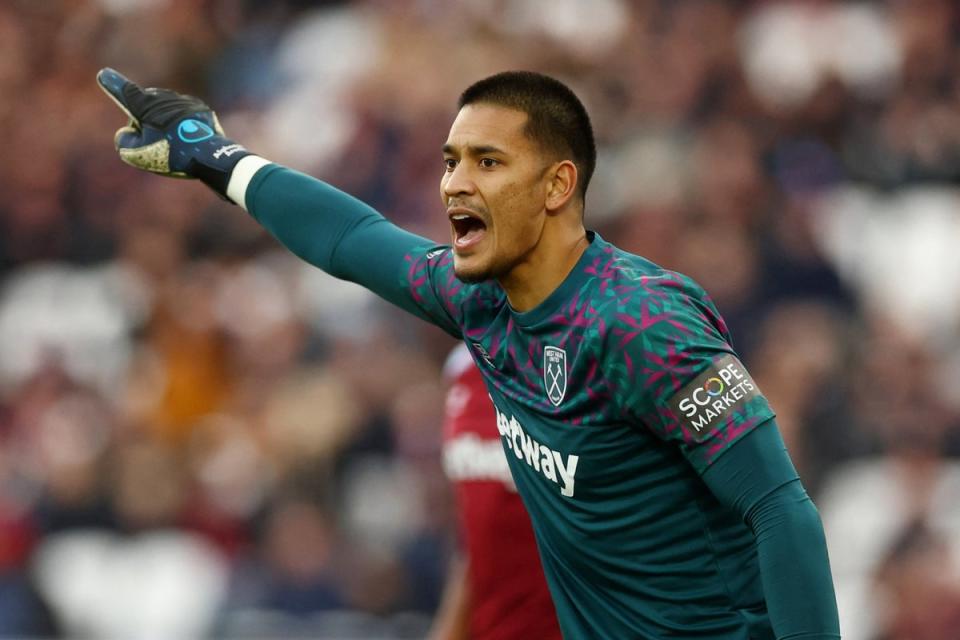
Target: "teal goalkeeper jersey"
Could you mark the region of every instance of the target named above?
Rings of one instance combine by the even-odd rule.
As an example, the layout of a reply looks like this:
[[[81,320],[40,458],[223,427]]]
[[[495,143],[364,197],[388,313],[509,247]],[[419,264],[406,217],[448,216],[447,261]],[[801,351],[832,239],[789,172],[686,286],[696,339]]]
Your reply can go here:
[[[758,640],[773,638],[771,616],[789,637],[839,638],[821,524],[781,447],[775,428],[756,429],[775,415],[731,347],[726,327],[705,292],[690,279],[616,248],[597,235],[559,288],[529,313],[514,312],[498,283],[463,284],[454,276],[452,250],[395,227],[370,208],[323,183],[274,164],[257,172],[242,198],[251,214],[297,255],[336,276],[360,283],[389,301],[465,340],[485,380],[497,412],[498,428],[515,483],[532,520],[544,568],[564,636],[571,639],[696,638]],[[716,481],[715,468],[729,485],[720,486],[728,506],[753,477],[776,478],[768,494],[790,496],[785,512],[749,509],[749,517],[723,505],[704,481]],[[721,455],[742,439],[751,455]]]
[[[423,314],[455,334],[461,332],[485,378],[497,413],[498,427],[515,482],[532,519],[545,570],[564,634],[572,638],[772,638],[766,615],[753,534],[736,514],[720,506],[697,475],[742,435],[774,415],[734,353],[725,326],[704,292],[691,280],[617,248],[593,234],[590,246],[561,286],[542,304],[525,314],[513,311],[499,285],[464,285],[454,277],[451,250],[437,247],[409,255],[404,279]]]

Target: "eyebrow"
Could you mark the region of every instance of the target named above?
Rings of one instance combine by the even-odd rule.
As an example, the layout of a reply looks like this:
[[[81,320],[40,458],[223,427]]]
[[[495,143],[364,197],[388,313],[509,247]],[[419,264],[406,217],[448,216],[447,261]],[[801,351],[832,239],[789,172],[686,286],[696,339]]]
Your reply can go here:
[[[475,155],[500,154],[505,155],[505,152],[501,149],[491,145],[467,145],[464,150],[470,155]],[[442,151],[444,154],[457,155],[457,148],[450,144],[443,144]]]

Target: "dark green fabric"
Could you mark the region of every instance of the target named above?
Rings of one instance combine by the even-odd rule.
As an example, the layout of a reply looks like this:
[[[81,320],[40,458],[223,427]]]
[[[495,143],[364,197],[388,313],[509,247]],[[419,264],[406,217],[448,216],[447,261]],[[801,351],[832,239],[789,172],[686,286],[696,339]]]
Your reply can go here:
[[[840,637],[837,608],[822,524],[815,506],[805,491],[789,457],[774,420],[770,420],[741,439],[704,472],[703,479],[720,502],[740,513],[756,537],[761,577],[771,623],[778,639],[834,639]]]
[[[299,257],[336,277],[360,284],[408,312],[436,324],[455,337],[460,337],[459,327],[453,319],[428,313],[423,305],[412,299],[407,274],[407,256],[434,247],[436,243],[395,226],[367,204],[319,180],[279,165],[269,165],[256,173],[246,192],[246,207],[252,216],[286,247]]]
[[[772,625],[779,638],[838,638],[836,609],[821,523],[793,468],[764,399],[755,397],[695,439],[672,413],[670,398],[720,358],[733,353],[719,316],[698,287],[682,277],[613,247],[597,236],[564,283],[539,308],[525,314],[513,312],[496,282],[465,285],[455,278],[449,249],[395,227],[369,206],[321,182],[280,166],[268,166],[256,173],[247,190],[246,205],[254,217],[295,254],[335,276],[361,284],[400,307],[467,340],[497,408],[498,424],[518,491],[530,511],[559,620],[566,636],[616,639],[636,637],[770,638]],[[544,362],[545,347],[564,352],[565,390],[560,402],[550,400]]]

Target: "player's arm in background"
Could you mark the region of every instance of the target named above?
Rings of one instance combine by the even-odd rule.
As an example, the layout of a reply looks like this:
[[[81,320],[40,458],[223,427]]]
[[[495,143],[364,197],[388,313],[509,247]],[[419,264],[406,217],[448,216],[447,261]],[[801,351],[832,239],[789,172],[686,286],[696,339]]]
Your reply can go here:
[[[168,176],[200,179],[222,197],[240,205],[294,254],[336,277],[358,283],[396,305],[458,336],[456,293],[463,290],[453,279],[450,251],[437,248],[434,242],[396,227],[371,207],[319,180],[265,160],[225,137],[214,112],[202,100],[163,89],[143,89],[112,69],[102,69],[97,77],[99,85],[131,119],[115,136],[115,144],[122,160],[137,168]]]
[[[440,605],[435,616],[432,628],[428,640],[469,640],[470,590],[468,576],[468,561],[465,556],[459,555],[451,561]]]
[[[720,503],[739,514],[755,535],[762,584],[769,617],[776,637],[781,640],[834,640],[840,637],[837,606],[822,523],[814,505],[804,489],[780,435],[772,409],[734,353],[723,321],[702,290],[689,280],[678,276],[675,281],[661,280],[651,290],[650,307],[641,313],[652,320],[624,350],[636,363],[643,363],[632,376],[625,376],[627,405],[649,412],[633,418],[653,429],[660,438],[675,443]],[[715,410],[713,415],[705,412],[708,406]],[[722,401],[724,391],[731,402]]]

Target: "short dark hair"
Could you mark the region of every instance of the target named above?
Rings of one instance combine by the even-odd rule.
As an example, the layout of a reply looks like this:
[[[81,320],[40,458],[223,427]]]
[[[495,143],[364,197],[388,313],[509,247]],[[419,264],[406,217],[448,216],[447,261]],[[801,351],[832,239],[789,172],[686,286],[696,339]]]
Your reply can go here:
[[[521,111],[527,114],[528,118],[524,131],[528,137],[547,151],[572,160],[577,167],[579,179],[577,190],[583,200],[596,164],[596,150],[592,126],[586,109],[571,89],[561,82],[543,74],[527,71],[505,71],[483,79],[469,86],[461,95],[458,102],[458,108],[477,103],[488,103]]]

